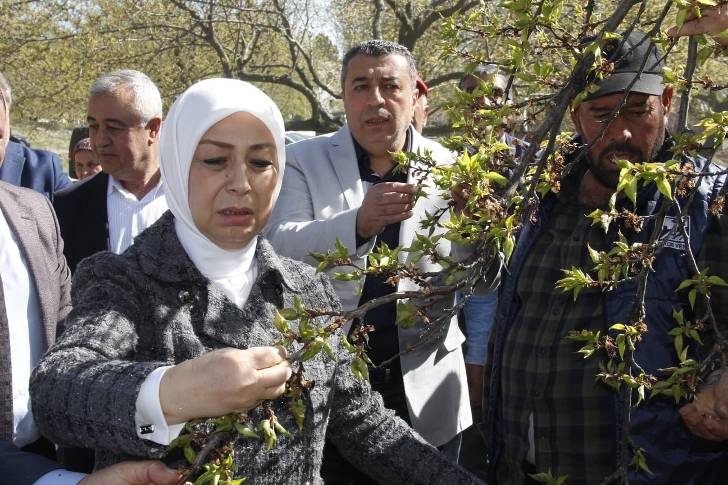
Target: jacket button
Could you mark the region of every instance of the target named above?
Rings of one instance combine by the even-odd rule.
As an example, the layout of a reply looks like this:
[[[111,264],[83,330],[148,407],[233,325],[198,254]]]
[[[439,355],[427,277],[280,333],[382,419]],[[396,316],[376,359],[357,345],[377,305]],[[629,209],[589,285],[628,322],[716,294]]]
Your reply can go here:
[[[186,304],[190,302],[191,300],[191,296],[188,290],[180,290],[178,294],[178,301],[182,304]]]

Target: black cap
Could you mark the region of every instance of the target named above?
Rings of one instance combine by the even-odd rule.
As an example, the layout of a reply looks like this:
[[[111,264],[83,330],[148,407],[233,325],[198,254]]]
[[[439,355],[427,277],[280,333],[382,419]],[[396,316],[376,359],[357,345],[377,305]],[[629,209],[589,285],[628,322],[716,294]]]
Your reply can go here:
[[[614,63],[614,69],[601,80],[595,81],[600,88],[595,92],[590,94],[585,100],[595,99],[599,97],[624,91],[628,89],[632,92],[654,95],[661,95],[664,89],[663,80],[663,72],[664,62],[658,48],[644,32],[634,30],[625,38],[621,37],[608,40],[602,50],[604,57]],[[585,40],[584,44],[592,42],[594,38]],[[636,76],[640,77],[632,84]]]

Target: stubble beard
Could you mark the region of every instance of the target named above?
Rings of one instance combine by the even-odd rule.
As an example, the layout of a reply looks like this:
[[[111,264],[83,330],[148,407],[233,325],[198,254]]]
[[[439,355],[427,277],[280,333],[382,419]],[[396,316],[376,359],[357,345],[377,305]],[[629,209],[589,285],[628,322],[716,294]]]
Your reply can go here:
[[[665,127],[664,116],[659,116],[658,134],[654,142],[649,149],[646,158],[644,153],[636,146],[630,143],[617,144],[617,143],[612,144],[605,148],[599,158],[598,164],[594,162],[590,152],[586,155],[590,171],[596,180],[602,185],[615,190],[618,186],[621,170],[611,170],[604,168],[611,163],[611,154],[616,152],[629,153],[636,155],[641,162],[651,162],[656,158],[660,151],[665,140]]]

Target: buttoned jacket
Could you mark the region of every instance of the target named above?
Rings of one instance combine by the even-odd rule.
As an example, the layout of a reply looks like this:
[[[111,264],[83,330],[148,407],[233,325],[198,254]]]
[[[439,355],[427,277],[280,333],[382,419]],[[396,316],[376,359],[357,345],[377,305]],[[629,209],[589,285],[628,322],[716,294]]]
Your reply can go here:
[[[237,307],[219,288],[204,277],[192,263],[176,236],[173,216],[169,212],[137,238],[134,245],[120,256],[105,251],[87,258],[79,266],[74,277],[73,310],[67,319],[67,331],[40,363],[31,379],[31,391],[37,423],[44,433],[58,443],[96,448],[99,467],[127,458],[162,457],[165,447],[138,437],[135,419],[136,400],[142,383],[155,368],[192,359],[214,349],[230,347],[242,349],[273,345],[283,338],[272,324],[276,309],[293,306],[296,297],[308,308],[338,309],[338,300],[325,275],[315,275],[311,266],[277,256],[268,242],[259,238],[255,256],[259,274],[244,308]],[[319,471],[325,435],[331,440],[352,463],[386,483],[428,484],[433,483],[464,484],[477,482],[469,474],[451,464],[390,411],[385,410],[378,394],[372,395],[368,383],[355,380],[351,371],[351,358],[337,335],[329,339],[335,356],[333,360],[323,352],[305,363],[305,378],[316,384],[306,395],[307,410],[302,430],[298,431],[285,397],[272,401],[272,408],[283,425],[294,434],[290,438],[280,436],[278,446],[266,451],[263,441],[240,438],[235,444],[235,458],[241,474],[256,484],[291,484],[320,483]],[[260,406],[248,413],[255,423],[264,418]],[[322,317],[313,322],[318,325],[331,323]],[[295,343],[288,351],[294,352],[300,348]]]

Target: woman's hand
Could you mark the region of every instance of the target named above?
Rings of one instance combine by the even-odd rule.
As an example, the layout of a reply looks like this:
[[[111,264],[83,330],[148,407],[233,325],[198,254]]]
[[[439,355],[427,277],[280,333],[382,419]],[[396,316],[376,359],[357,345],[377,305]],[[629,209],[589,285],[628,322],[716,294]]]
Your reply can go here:
[[[177,424],[197,418],[221,416],[233,412],[246,412],[256,406],[263,400],[276,398],[284,392],[286,382],[291,375],[291,368],[286,358],[286,350],[280,347],[257,347],[245,350],[228,348],[213,351],[196,358],[181,363],[167,370],[160,383],[160,403],[168,424]]]

